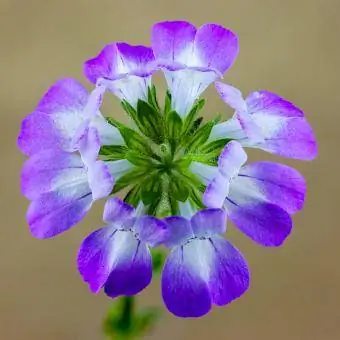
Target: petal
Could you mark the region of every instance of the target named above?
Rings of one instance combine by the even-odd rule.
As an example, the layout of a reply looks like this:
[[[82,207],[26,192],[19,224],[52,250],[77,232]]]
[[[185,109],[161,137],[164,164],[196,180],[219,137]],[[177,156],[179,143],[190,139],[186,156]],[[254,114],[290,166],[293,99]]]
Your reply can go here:
[[[97,115],[93,117],[91,121],[90,126],[92,126],[98,131],[101,145],[124,145],[125,143],[118,129],[112,125],[108,123],[102,115]]]
[[[219,157],[218,162],[218,166],[219,170],[225,177],[229,179],[237,175],[241,167],[247,160],[247,155],[238,141],[230,141],[224,148]]]
[[[166,241],[164,242],[167,247],[172,247],[183,243],[187,240],[193,237],[194,237],[190,222],[186,219],[182,217],[176,216],[171,216],[173,217],[168,217],[163,220],[167,224],[169,231],[167,235],[168,237]]]
[[[122,223],[134,217],[135,213],[135,209],[117,197],[113,197],[113,198],[108,199],[105,205],[103,215],[103,220],[107,223],[121,224]]]
[[[212,129],[209,137],[208,142],[211,142],[220,139],[231,139],[240,141],[241,145],[245,144],[241,141],[248,138],[247,137],[245,129],[244,131],[245,124],[241,125],[241,121],[243,117],[240,117],[240,115],[234,114],[234,116],[230,119],[224,122],[214,125]]]
[[[304,116],[302,111],[287,100],[267,91],[259,91],[250,94],[246,100],[248,105],[249,111],[257,125],[261,127],[262,133],[265,141],[256,145],[249,145],[286,157],[306,160],[310,160],[316,157],[317,153],[317,147],[313,131]]]
[[[187,65],[192,58],[193,52],[193,45],[196,32],[196,28],[190,23],[183,21],[167,21],[155,24],[152,29],[152,48],[158,63],[162,66],[167,66],[171,69],[176,69],[176,65]]]
[[[212,245],[214,249],[212,264],[209,280],[209,287],[212,300],[214,304],[221,306],[225,305],[244,294],[249,286],[249,271],[245,260],[242,255],[231,243],[219,236],[215,236],[210,239]]]
[[[114,184],[114,180],[107,165],[102,161],[99,160],[90,165],[88,169],[89,181],[89,185],[92,191],[93,201],[108,196],[112,191]]]
[[[218,167],[205,164],[199,162],[193,161],[190,165],[189,169],[205,184],[207,184],[219,175],[219,171]]]
[[[112,161],[105,161],[105,163],[114,179],[117,180],[122,176],[128,172],[132,169],[133,169],[133,165],[128,161],[125,159],[120,159],[122,160]]]
[[[45,193],[42,194],[30,204],[27,214],[27,218],[32,235],[37,238],[49,238],[67,230],[81,220],[92,205],[92,198],[90,189],[86,181],[83,183],[79,183],[58,189],[58,190]]]
[[[134,235],[130,232],[118,231],[115,235],[111,247],[112,247],[110,260],[112,264],[111,273],[105,285],[105,293],[112,298],[122,295],[130,296],[138,293],[148,286],[152,278],[152,259],[151,254],[146,244],[136,239]]]
[[[243,186],[237,177],[232,183],[230,187],[230,192],[225,202],[225,208],[231,221],[244,233],[256,242],[264,246],[278,246],[282,244],[291,232],[292,226],[292,220],[288,213],[280,207],[274,204],[266,202],[262,198],[255,194],[253,190]]]
[[[103,287],[111,272],[112,268],[112,254],[113,248],[112,246],[115,235],[118,231],[111,227],[108,227],[97,230],[92,233],[83,241],[79,251],[77,261],[78,265],[78,269],[84,281],[88,283],[91,291],[96,293]]]
[[[211,308],[211,299],[208,284],[201,275],[201,267],[207,271],[206,262],[201,263],[200,250],[194,241],[185,246],[178,246],[173,249],[166,260],[162,274],[162,294],[164,302],[170,312],[179,317],[199,317],[208,313]]]
[[[215,87],[224,102],[232,108],[237,111],[247,111],[247,105],[242,95],[241,91],[234,87],[230,85],[221,83],[222,82],[215,82]]]
[[[199,211],[192,217],[191,221],[191,225],[194,233],[196,237],[200,238],[201,237],[210,237],[211,235],[224,233],[226,230],[227,218],[227,214],[221,209],[206,209]]]
[[[292,214],[303,208],[306,191],[306,184],[302,175],[296,170],[288,166],[276,163],[268,162],[258,162],[246,165],[241,170],[238,178],[238,182],[243,183],[241,185],[255,191],[253,195],[257,195],[268,202],[278,205],[290,214]]]
[[[256,144],[263,143],[265,142],[265,138],[262,131],[261,127],[256,122],[251,115],[246,112],[240,111],[235,113],[235,119],[239,121],[240,127],[244,132],[244,136],[248,139],[247,143],[250,144]]]
[[[28,198],[32,200],[38,198],[43,193],[57,190],[63,186],[67,186],[73,183],[81,183],[87,181],[87,175],[81,159],[78,155],[59,151],[48,150],[36,154],[32,156],[25,162],[21,176],[21,186],[23,194]]]
[[[158,219],[152,216],[144,216],[137,219],[136,224],[135,222],[134,228],[137,234],[139,239],[143,242],[148,244],[153,247],[159,245],[165,241],[168,237],[168,230],[167,225],[165,222]]]
[[[26,117],[22,122],[21,129],[20,133],[18,137],[18,147],[24,154],[28,155],[32,155],[41,151],[51,149],[55,149],[62,148],[64,144],[64,140],[60,138],[58,131],[56,129],[50,116],[44,113],[38,112],[33,112]]]
[[[218,174],[207,186],[205,191],[203,195],[203,202],[206,207],[211,208],[221,208],[223,205],[225,200],[228,195],[229,192],[230,182],[227,178],[220,173],[218,173]]]
[[[221,26],[214,24],[205,24],[198,29],[195,38],[194,52],[196,57],[200,62],[200,66],[216,70],[221,74],[223,74],[232,66],[238,54],[239,49],[237,36],[231,31]]]
[[[82,158],[87,167],[91,167],[89,166],[96,161],[99,153],[100,147],[101,147],[99,135],[97,130],[93,127],[87,127],[83,132],[78,141],[76,147],[80,152]]]

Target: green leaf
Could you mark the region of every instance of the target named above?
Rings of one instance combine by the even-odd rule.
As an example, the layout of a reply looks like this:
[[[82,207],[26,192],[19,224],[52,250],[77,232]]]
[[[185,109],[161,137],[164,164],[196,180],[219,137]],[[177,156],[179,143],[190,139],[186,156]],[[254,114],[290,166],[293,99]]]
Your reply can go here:
[[[137,118],[139,123],[138,127],[144,135],[148,137],[152,140],[157,143],[161,143],[164,137],[163,135],[163,131],[161,118],[159,112],[154,109],[150,104],[142,100],[138,100],[137,105]]]
[[[153,106],[156,111],[159,112],[160,112],[160,107],[158,103],[156,88],[154,84],[152,84],[151,87],[148,87],[148,103],[152,106]]]
[[[146,155],[140,153],[140,152],[132,150],[129,150],[125,155],[125,159],[127,160],[134,165],[138,167],[142,167],[147,168],[151,166],[153,161],[155,160],[151,158]]]
[[[105,156],[105,159],[108,160],[117,160],[124,159],[128,149],[126,146],[122,145],[103,145],[100,150],[99,153],[100,156]]]
[[[162,194],[162,190],[161,186],[162,184],[158,174],[156,172],[156,176],[155,174],[146,177],[141,184],[141,198],[143,202],[145,205],[149,205],[156,201],[160,198]]]
[[[125,174],[117,180],[115,184],[113,189],[112,194],[118,192],[128,186],[137,184],[141,182],[145,177],[145,171],[147,171],[143,168],[138,168],[132,170]]]
[[[220,139],[203,145],[198,149],[203,153],[220,153],[223,149],[229,142],[232,139]]]
[[[170,111],[166,117],[167,135],[170,143],[172,154],[176,149],[176,148],[180,141],[181,132],[183,123],[181,117],[174,111]]]
[[[179,176],[174,174],[173,173],[170,179],[170,186],[169,191],[170,191],[169,195],[178,201],[184,202],[187,200],[189,193],[189,189],[187,185],[187,182],[183,180],[184,179]]]
[[[137,125],[137,113],[135,109],[130,103],[125,100],[124,100],[120,102],[122,103],[121,104],[124,110],[125,110],[132,120],[136,122]]]
[[[165,116],[170,112],[171,108],[171,100],[172,102],[171,95],[171,94],[168,90],[166,93],[164,107],[164,114]]]
[[[189,113],[186,117],[183,126],[183,135],[186,135],[191,129],[194,121],[197,114],[203,107],[205,103],[205,99],[202,98],[202,99],[197,100],[195,104],[193,106]]]
[[[141,190],[139,185],[135,185],[134,187],[129,190],[124,199],[125,202],[137,208],[138,205],[140,201],[140,190]]]

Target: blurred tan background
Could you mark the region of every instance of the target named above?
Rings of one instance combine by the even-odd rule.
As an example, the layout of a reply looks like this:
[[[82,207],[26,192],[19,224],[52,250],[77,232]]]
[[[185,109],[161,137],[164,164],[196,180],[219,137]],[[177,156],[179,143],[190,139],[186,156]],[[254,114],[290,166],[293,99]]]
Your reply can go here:
[[[31,111],[48,87],[59,78],[67,76],[74,77],[88,85],[82,74],[82,62],[95,54],[107,43],[121,40],[136,44],[149,44],[149,30],[155,21],[185,19],[198,25],[208,22],[216,22],[232,29],[240,36],[240,56],[225,80],[241,88],[245,93],[257,89],[267,89],[285,96],[302,108],[313,126],[319,143],[320,155],[316,161],[309,163],[288,161],[306,175],[309,190],[305,210],[296,216],[294,232],[281,249],[265,249],[254,244],[230,226],[228,235],[244,253],[252,269],[252,285],[247,294],[226,308],[216,308],[205,318],[194,320],[179,320],[164,310],[164,317],[149,339],[181,339],[286,340],[340,340],[340,227],[338,222],[340,183],[338,175],[340,170],[339,146],[340,102],[339,88],[340,68],[340,41],[339,0],[168,0],[117,1],[113,0],[0,0],[0,67],[1,83],[0,96],[1,118],[0,149],[1,154],[0,303],[0,340],[101,340],[101,321],[111,301],[101,294],[97,296],[89,293],[76,270],[76,255],[80,242],[89,231],[102,225],[100,202],[84,222],[68,232],[54,239],[43,241],[33,239],[29,234],[25,220],[25,212],[28,202],[20,195],[19,174],[24,158],[16,148],[16,139],[22,118]],[[162,306],[158,283],[157,279],[139,298],[141,305]],[[211,88],[205,95],[210,100],[205,111],[223,111],[224,105]],[[105,102],[106,114],[121,115],[122,111],[114,97]],[[252,159],[276,159],[263,152],[252,152]],[[159,76],[156,81],[164,85]]]

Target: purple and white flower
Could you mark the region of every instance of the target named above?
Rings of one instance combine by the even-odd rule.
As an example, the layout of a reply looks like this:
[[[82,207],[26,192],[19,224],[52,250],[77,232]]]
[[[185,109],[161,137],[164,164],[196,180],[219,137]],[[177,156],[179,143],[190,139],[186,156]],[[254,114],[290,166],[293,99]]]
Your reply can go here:
[[[152,216],[143,216],[142,209],[136,209],[117,198],[112,198],[107,201],[104,210],[103,219],[109,226],[97,230],[88,236],[82,243],[78,256],[78,265],[79,271],[83,278],[89,285],[91,291],[97,293],[103,287],[106,294],[113,298],[122,295],[128,296],[136,294],[143,290],[151,282],[152,276],[152,259],[149,247],[153,247],[163,242],[167,235],[167,225],[163,222]]]
[[[209,312],[213,304],[219,306],[225,305],[239,297],[249,288],[249,272],[245,261],[242,255],[231,243],[219,236],[226,231],[226,213],[220,209],[207,209],[198,212],[189,219],[178,216],[169,217],[164,220],[169,225],[169,236],[165,243],[171,250],[163,269],[162,278],[162,293],[164,302],[169,311],[179,317],[200,317]]]
[[[152,49],[144,46],[134,46],[121,42],[107,45],[98,56],[85,62],[84,67],[84,72],[89,81],[95,84],[102,86],[110,91],[114,94],[121,100],[125,100],[134,107],[136,107],[138,99],[147,100],[148,87],[151,85],[151,76],[157,70]]]
[[[222,76],[233,65],[238,53],[238,37],[232,32],[219,25],[213,24],[206,24],[197,29],[193,25],[188,22],[182,21],[168,21],[155,24],[152,30],[152,47],[157,63],[164,72],[172,99],[172,107],[180,116],[185,117],[188,113],[196,100],[210,84]]]
[[[247,159],[246,154],[239,143],[235,141],[230,141],[221,154],[218,161],[218,167],[213,167],[205,164],[194,162],[191,166],[192,171],[204,181],[207,186],[203,199],[206,206],[213,208],[225,208],[231,220],[239,229],[256,242],[264,246],[280,246],[290,233],[292,226],[291,215],[302,209],[306,191],[306,186],[303,176],[293,168],[281,164],[269,162],[257,162],[243,166]]]
[[[214,126],[210,136],[210,141],[222,138],[236,139],[244,146],[258,148],[281,156],[305,160],[310,160],[315,158],[317,154],[317,147],[313,131],[306,119],[302,110],[301,110],[288,101],[277,95],[267,91],[259,91],[250,93],[248,97],[244,100],[240,91],[231,85],[224,84],[217,82],[216,88],[224,102],[236,110],[234,116],[229,120]]]
[[[90,127],[97,128],[101,144],[108,145],[122,145],[124,142],[118,130],[107,122],[99,111],[102,99],[103,91],[104,87],[97,87],[90,95],[84,87],[76,80],[70,78],[60,80],[51,87],[40,101],[34,112],[30,114],[23,120],[20,134],[18,138],[18,145],[21,151],[27,155],[32,155],[38,152],[50,149],[59,149],[70,152],[75,151],[80,138],[84,135],[85,131]]]

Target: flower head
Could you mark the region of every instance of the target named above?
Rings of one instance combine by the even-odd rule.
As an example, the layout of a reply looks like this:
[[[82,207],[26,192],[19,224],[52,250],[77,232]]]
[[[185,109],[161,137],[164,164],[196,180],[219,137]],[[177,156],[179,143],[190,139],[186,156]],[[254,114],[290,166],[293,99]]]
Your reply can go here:
[[[232,31],[215,24],[206,24],[197,29],[189,22],[178,21],[156,23],[152,29],[151,47],[135,46],[120,42],[107,45],[97,56],[85,62],[84,71],[87,78],[95,86],[89,94],[77,80],[63,79],[55,83],[46,93],[34,111],[24,119],[18,141],[19,149],[28,157],[22,172],[22,192],[31,202],[26,216],[33,236],[40,238],[52,237],[70,228],[82,219],[95,201],[107,197],[103,219],[108,225],[93,232],[84,240],[79,250],[78,263],[79,272],[93,293],[103,289],[112,298],[123,295],[129,296],[140,292],[150,283],[153,272],[151,248],[163,245],[170,248],[162,273],[162,294],[166,306],[174,315],[182,317],[197,317],[208,313],[213,305],[223,306],[241,296],[249,287],[249,271],[241,253],[221,235],[226,231],[227,216],[242,232],[259,244],[265,246],[280,246],[292,231],[292,216],[303,207],[307,186],[301,174],[287,165],[265,161],[247,164],[247,155],[243,147],[257,148],[287,157],[307,160],[316,157],[317,149],[313,132],[302,111],[285,99],[267,91],[253,92],[244,100],[240,90],[217,81],[233,64],[238,53],[238,38]],[[213,82],[222,99],[236,111],[227,122],[217,118],[205,122],[200,115],[206,101],[199,96]],[[100,110],[106,96],[114,93],[120,102],[131,123],[126,125],[111,117],[105,117]],[[156,88],[152,83],[152,76],[158,69],[164,73],[168,86],[163,105],[159,100]],[[124,196],[123,200],[113,196],[119,193]]]

